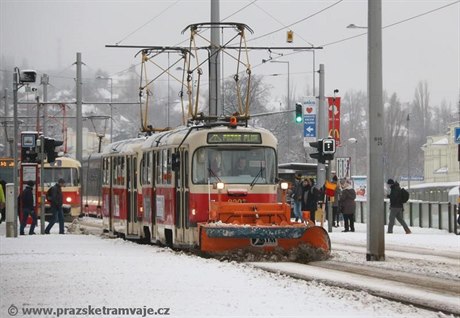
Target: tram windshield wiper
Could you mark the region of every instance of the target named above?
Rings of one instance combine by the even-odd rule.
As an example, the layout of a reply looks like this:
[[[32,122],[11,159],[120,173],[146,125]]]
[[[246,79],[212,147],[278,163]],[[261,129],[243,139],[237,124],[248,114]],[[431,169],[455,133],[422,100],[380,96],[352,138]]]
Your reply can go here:
[[[217,178],[218,181],[221,182],[222,182],[222,181],[216,173],[209,167],[208,169],[208,173],[214,177]]]
[[[259,171],[257,175],[256,175],[254,179],[251,183],[250,185],[251,191],[256,182],[262,174],[262,172],[263,172],[265,168],[262,166],[261,166]]]

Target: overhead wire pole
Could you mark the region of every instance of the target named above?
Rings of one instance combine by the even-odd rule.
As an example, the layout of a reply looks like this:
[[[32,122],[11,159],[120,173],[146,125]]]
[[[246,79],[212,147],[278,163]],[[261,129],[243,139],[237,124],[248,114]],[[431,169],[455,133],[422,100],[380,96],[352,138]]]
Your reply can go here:
[[[384,223],[384,210],[383,147],[384,118],[383,107],[383,90],[382,67],[382,7],[381,0],[368,0],[368,99],[369,105],[368,114],[368,169],[367,173],[368,177],[368,190],[367,211],[368,215],[367,230],[367,252],[366,257],[367,261],[381,261],[385,260]]]
[[[81,135],[82,129],[82,70],[81,53],[77,51],[76,72],[76,131],[78,132],[76,135],[76,158],[80,163],[82,160],[82,133]]]
[[[209,65],[209,116],[216,116],[224,113],[220,102],[220,56],[219,52],[220,42],[220,37],[219,28],[216,26],[212,26],[210,30],[211,34],[210,56]],[[211,23],[220,23],[220,16],[219,12],[220,8],[219,3],[221,2],[218,0],[212,0],[211,3]]]
[[[318,110],[318,125],[319,127],[317,140],[322,139],[327,137],[327,130],[328,124],[327,113],[327,109],[325,106],[325,94],[324,96],[325,88],[325,75],[324,64],[320,64],[319,75],[319,94],[318,99],[319,97]],[[317,169],[317,183],[316,181],[317,188],[320,184],[322,186],[325,182],[326,177],[325,164],[318,162]]]

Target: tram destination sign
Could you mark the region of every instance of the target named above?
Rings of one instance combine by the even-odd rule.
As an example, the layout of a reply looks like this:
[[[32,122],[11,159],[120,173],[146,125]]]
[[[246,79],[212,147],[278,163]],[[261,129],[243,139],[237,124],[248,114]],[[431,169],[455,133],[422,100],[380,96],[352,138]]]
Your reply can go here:
[[[233,143],[256,144],[262,144],[261,133],[241,132],[210,132],[207,136],[207,142],[210,144]]]

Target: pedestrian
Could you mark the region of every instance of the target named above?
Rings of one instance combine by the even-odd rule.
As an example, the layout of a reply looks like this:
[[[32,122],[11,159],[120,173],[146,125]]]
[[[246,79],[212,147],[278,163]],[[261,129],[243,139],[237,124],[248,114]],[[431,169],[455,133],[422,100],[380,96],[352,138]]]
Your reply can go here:
[[[344,225],[345,229],[341,232],[355,232],[354,223],[356,205],[355,201],[356,197],[356,193],[352,186],[350,180],[342,180],[341,185],[342,189],[339,201],[339,205],[344,219]]]
[[[65,184],[65,179],[60,178],[56,184],[49,189],[47,194],[47,198],[50,202],[50,206],[52,213],[52,217],[50,221],[45,230],[45,234],[49,234],[51,229],[57,220],[59,223],[59,234],[64,234],[64,227],[63,202],[62,188]]]
[[[4,184],[5,184],[4,180],[0,180],[0,214],[1,212],[0,219],[0,224],[2,223],[5,218],[6,204],[5,191]]]
[[[341,190],[340,184],[338,183],[338,179],[336,175],[333,176],[332,182],[336,184],[335,192],[334,193],[332,206],[333,212],[333,217],[332,221],[334,227],[339,227],[339,218],[340,214],[339,203],[340,198]]]
[[[302,210],[309,211],[310,213],[310,218],[313,223],[315,223],[315,215],[316,211],[318,208],[318,203],[320,196],[320,190],[315,187],[315,183],[313,179],[311,178],[307,178],[304,180],[303,187],[303,193]]]
[[[401,189],[399,183],[394,181],[393,179],[388,179],[387,183],[390,187],[390,194],[386,196],[390,199],[390,212],[388,228],[387,233],[393,233],[393,227],[395,223],[395,219],[399,221],[399,222],[403,227],[406,233],[407,234],[411,234],[411,231],[407,225],[403,217],[403,210],[404,212],[401,194]]]
[[[293,201],[294,214],[295,218],[295,222],[302,221],[302,202],[303,188],[302,184],[301,175],[297,175],[295,176],[294,187],[293,192],[291,198]]]
[[[20,226],[20,235],[24,235],[24,230],[27,224],[29,214],[32,218],[32,222],[29,231],[29,235],[33,235],[35,234],[34,230],[37,223],[37,217],[35,213],[35,208],[33,190],[35,183],[34,181],[27,181],[26,186],[22,193],[20,200],[22,205],[22,218]]]

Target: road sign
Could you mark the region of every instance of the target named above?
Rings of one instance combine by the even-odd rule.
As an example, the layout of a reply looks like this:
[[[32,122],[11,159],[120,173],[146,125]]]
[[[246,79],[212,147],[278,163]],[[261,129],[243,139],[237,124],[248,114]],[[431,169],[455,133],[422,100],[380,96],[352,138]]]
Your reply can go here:
[[[306,148],[309,144],[309,142],[314,142],[317,138],[317,116],[316,97],[311,96],[306,98],[306,100],[302,103],[303,107],[304,129],[304,145]]]
[[[338,178],[338,179],[342,179],[346,178],[349,179],[351,175],[350,170],[351,158],[349,157],[338,157],[340,158],[336,158],[336,174]]]
[[[456,144],[460,144],[460,127],[455,127],[454,136],[454,141]]]

